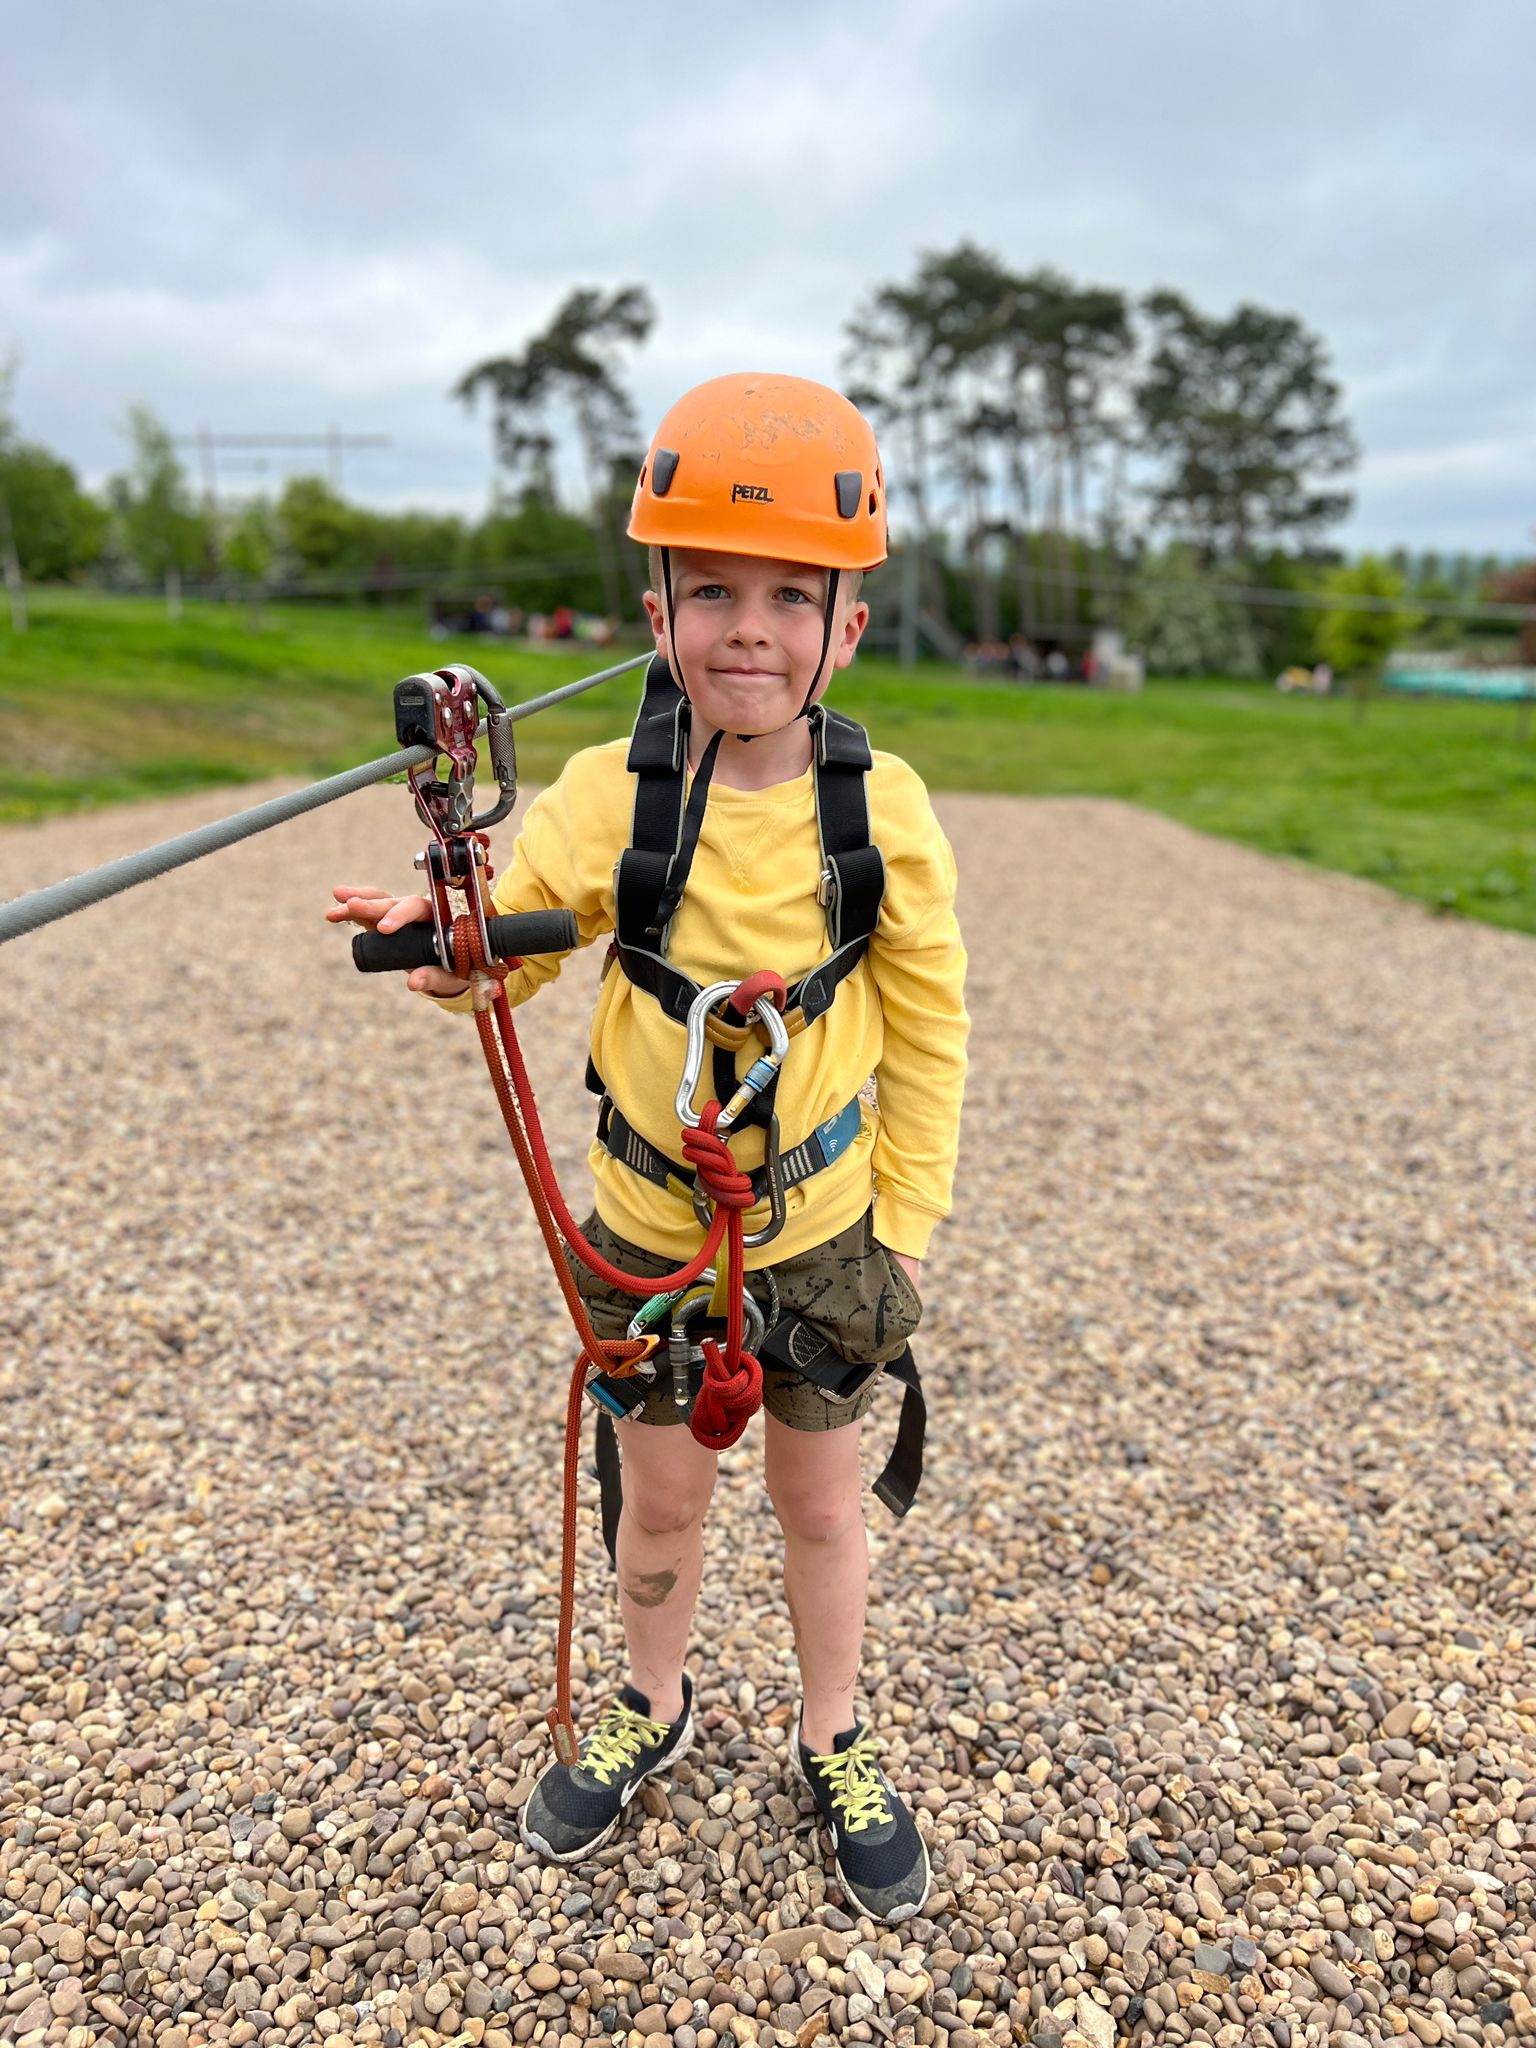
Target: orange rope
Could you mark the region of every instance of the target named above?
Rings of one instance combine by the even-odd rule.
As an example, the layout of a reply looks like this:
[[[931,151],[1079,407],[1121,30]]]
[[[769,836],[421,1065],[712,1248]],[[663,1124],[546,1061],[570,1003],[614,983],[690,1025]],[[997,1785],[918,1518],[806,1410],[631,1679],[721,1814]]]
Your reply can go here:
[[[576,1511],[581,1413],[589,1364],[618,1377],[628,1377],[656,1350],[658,1338],[603,1339],[596,1336],[560,1245],[562,1237],[595,1273],[628,1292],[648,1296],[691,1286],[712,1262],[727,1238],[729,1271],[743,1273],[742,1212],[752,1201],[750,1179],[737,1169],[725,1141],[713,1131],[720,1104],[708,1103],[698,1130],[683,1133],[684,1152],[717,1206],[702,1248],[693,1260],[671,1275],[648,1279],[622,1272],[598,1254],[581,1233],[561,1196],[504,987],[497,987],[490,1007],[475,1009],[476,1027],[498,1103],[581,1347],[569,1383],[565,1429],[560,1610],[556,1662],[556,1705],[547,1717],[559,1760],[573,1766],[579,1753],[570,1707],[570,1667],[574,1616]],[[706,1375],[690,1421],[695,1437],[717,1451],[735,1443],[762,1401],[760,1362],[742,1349],[743,1313],[739,1287],[733,1291],[724,1353],[714,1339],[705,1342]],[[476,920],[464,913],[453,918],[452,935],[455,972],[467,981],[476,969],[502,983],[514,962],[491,964],[485,957]]]

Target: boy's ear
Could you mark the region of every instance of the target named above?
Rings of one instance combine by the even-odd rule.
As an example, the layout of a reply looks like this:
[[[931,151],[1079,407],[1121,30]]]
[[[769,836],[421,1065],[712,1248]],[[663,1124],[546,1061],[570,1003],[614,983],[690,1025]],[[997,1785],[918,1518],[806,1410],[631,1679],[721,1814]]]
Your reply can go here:
[[[841,639],[837,639],[833,668],[846,668],[851,662],[870,619],[870,607],[866,601],[860,599],[846,609]]]
[[[642,596],[649,623],[655,639],[657,650],[670,664],[671,655],[666,633],[663,607],[661,601],[653,590],[647,590]]]

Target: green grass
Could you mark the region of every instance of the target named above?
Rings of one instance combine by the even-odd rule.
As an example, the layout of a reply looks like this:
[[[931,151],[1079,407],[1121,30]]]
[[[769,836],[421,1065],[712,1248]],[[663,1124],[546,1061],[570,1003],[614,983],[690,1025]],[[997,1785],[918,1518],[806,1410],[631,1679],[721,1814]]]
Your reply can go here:
[[[1258,848],[1370,878],[1434,906],[1536,934],[1536,740],[1520,740],[1512,706],[1380,697],[1361,727],[1346,700],[1281,697],[1266,685],[1154,682],[1138,697],[982,682],[939,667],[908,677],[887,661],[863,660],[836,684],[835,702],[868,725],[875,743],[906,755],[934,788],[1118,797]],[[30,819],[87,806],[274,775],[316,778],[392,750],[391,686],[403,673],[457,658],[483,665],[510,702],[605,665],[593,649],[571,655],[429,640],[416,617],[387,612],[274,609],[254,632],[242,608],[190,604],[179,626],[147,601],[50,592],[32,597],[33,630],[21,637],[0,626],[0,819]],[[518,727],[518,753],[525,780],[550,780],[573,749],[628,731],[638,699],[638,677],[607,685]]]

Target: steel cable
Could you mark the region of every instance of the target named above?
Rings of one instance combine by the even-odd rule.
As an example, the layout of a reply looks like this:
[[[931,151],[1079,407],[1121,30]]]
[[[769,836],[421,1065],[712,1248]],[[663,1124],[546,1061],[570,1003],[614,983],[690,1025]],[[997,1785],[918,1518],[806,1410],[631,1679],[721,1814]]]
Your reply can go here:
[[[23,935],[118,893],[433,759],[434,750],[419,745],[396,752],[93,869],[46,886],[0,906],[0,943]],[[648,663],[654,657],[648,652],[509,708],[508,716],[514,722]]]

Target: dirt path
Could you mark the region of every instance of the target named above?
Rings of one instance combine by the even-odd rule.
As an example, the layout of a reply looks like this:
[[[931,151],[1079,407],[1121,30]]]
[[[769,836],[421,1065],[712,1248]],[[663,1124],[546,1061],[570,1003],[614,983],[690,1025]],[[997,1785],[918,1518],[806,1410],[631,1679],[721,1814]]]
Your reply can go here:
[[[561,1417],[570,1346],[468,1029],[357,975],[321,912],[333,879],[407,882],[416,833],[398,790],[363,795],[2,949],[0,1404],[9,1469],[0,1510],[0,2038],[74,2043],[565,2041],[600,2033],[686,2048],[831,2035],[972,2048],[980,2037],[1299,2042],[1491,2042],[1532,2029],[1536,1749],[1532,1484],[1536,946],[1102,802],[941,799],[960,865],[975,1028],[957,1210],[926,1268],[930,1467],[907,1524],[868,1502],[874,1578],[863,1693],[893,1776],[924,1816],[937,1876],[927,1915],[892,1933],[852,1918],[786,1778],[795,1666],[755,1428],[724,1458],[694,1645],[702,1743],[591,1865],[544,1872],[516,1839],[515,1810],[546,1757],[557,1583]],[[273,792],[216,793],[0,833],[0,896],[56,878]],[[592,1111],[579,1081],[596,961],[583,958],[528,1013],[524,1037],[561,1173],[578,1187]],[[624,1674],[613,1592],[584,1478],[578,1723]],[[895,1395],[868,1428],[867,1461],[884,1461]]]

